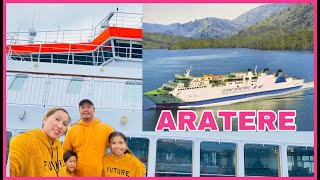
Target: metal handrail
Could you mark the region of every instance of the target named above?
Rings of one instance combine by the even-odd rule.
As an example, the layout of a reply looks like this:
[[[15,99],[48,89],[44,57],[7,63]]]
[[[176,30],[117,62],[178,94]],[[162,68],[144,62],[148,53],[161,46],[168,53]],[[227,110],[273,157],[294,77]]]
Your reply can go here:
[[[90,29],[68,30],[60,30],[58,27],[58,30],[40,31],[36,31],[37,35],[34,39],[34,42],[55,43],[71,43],[80,42],[90,42],[103,32],[107,28],[111,26],[114,27],[125,27],[142,28],[142,14],[134,13],[114,12],[110,12],[104,19],[97,24],[94,28]],[[28,44],[29,40],[29,32],[23,32],[17,31],[19,32],[8,32],[6,37],[7,41],[12,41],[9,43],[22,44]],[[44,39],[43,41],[39,41],[39,39]]]

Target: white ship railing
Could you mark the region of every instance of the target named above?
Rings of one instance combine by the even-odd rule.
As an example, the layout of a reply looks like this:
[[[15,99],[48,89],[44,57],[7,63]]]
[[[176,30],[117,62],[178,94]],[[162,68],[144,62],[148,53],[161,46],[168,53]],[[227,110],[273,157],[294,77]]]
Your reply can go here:
[[[142,14],[133,13],[115,12],[111,12],[100,22],[94,27],[90,29],[68,30],[62,30],[58,25],[57,30],[47,31],[36,31],[36,36],[30,41],[30,32],[19,32],[21,31],[13,32],[7,32],[6,37],[6,45],[17,44],[43,44],[66,43],[85,43],[90,42],[93,40],[106,29],[109,27],[135,28],[142,29]]]
[[[67,48],[55,47],[47,47],[52,50],[63,51],[61,52],[41,52],[46,50],[46,47],[43,47],[41,42],[40,44],[38,52],[24,51],[14,51],[9,44],[9,48],[7,51],[7,55],[8,59],[12,60],[25,61],[46,62],[65,61],[66,64],[77,64],[82,63],[96,65],[100,65],[107,61],[111,58],[119,60],[123,60],[142,61],[142,47],[142,43],[138,41],[127,40],[131,47],[126,47],[114,45],[99,45],[85,44],[81,44],[84,48],[84,49],[71,48],[72,44],[69,44]],[[89,60],[81,61],[77,60],[77,57],[84,57]],[[92,49],[96,49],[93,51],[83,51],[86,47],[90,47]],[[137,43],[141,45],[141,47],[133,47],[133,43],[137,44]],[[24,45],[25,48],[34,47],[31,43],[30,45]],[[104,54],[105,52],[109,52],[111,56],[107,57]],[[112,44],[113,38],[111,38],[110,43]],[[108,51],[102,49],[111,49]],[[137,52],[141,52],[141,53],[134,53]],[[58,58],[63,57],[65,58]]]
[[[98,35],[108,27],[110,26],[113,27],[132,28],[135,28],[142,29],[142,14],[135,13],[115,12],[111,12],[101,21],[92,29],[92,36],[95,37]]]
[[[135,110],[140,111],[142,110],[142,82],[134,80],[117,80],[87,77],[85,78],[59,77],[50,75],[34,76],[22,74],[19,77],[25,77],[20,84],[13,85],[14,81],[19,75],[15,75],[7,74],[6,81],[6,88],[7,93],[6,102],[8,104],[29,105],[46,107],[44,106],[78,107],[79,100],[86,98],[91,99],[95,104],[95,109]],[[72,86],[72,81],[78,81],[78,84]],[[22,82],[23,84],[19,87]]]

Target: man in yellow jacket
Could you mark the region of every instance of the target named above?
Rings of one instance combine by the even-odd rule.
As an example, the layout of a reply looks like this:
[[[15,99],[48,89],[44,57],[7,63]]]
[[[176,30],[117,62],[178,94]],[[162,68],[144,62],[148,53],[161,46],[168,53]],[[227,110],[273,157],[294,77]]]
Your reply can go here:
[[[103,167],[102,160],[108,147],[108,136],[115,130],[110,126],[103,123],[94,117],[95,108],[92,102],[87,99],[83,99],[79,104],[79,108],[81,120],[71,127],[69,129],[66,135],[64,142],[62,146],[65,151],[72,150],[76,152],[78,157],[76,171],[76,176],[85,176],[98,177],[102,175],[102,171]]]

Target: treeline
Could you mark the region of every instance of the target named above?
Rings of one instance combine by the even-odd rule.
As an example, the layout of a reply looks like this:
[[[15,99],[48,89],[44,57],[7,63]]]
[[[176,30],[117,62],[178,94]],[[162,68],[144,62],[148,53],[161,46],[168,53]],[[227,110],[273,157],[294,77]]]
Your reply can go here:
[[[192,38],[181,37],[177,36],[167,35],[159,33],[143,33],[143,48],[146,49],[167,49],[175,44],[176,44],[193,40],[195,39]]]
[[[248,48],[268,50],[313,50],[314,34],[314,30],[306,30],[297,32],[293,32],[289,33],[284,31],[285,30],[277,29],[275,30],[266,31],[263,33],[252,33],[245,35],[241,33],[229,38],[217,39],[199,39],[185,42],[172,45],[168,49],[174,50],[179,49],[186,49],[209,48]]]

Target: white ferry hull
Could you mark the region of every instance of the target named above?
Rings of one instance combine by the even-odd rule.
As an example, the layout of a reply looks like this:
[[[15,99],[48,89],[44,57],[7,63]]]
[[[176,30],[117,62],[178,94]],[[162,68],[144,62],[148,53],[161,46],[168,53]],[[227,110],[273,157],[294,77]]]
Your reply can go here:
[[[220,87],[211,87],[199,88],[183,90],[176,90],[172,91],[167,94],[151,95],[145,95],[155,103],[158,108],[164,108],[186,106],[196,106],[217,105],[241,101],[262,97],[279,94],[286,93],[297,90],[303,87],[303,80],[295,80],[291,79],[291,81],[269,85],[261,83],[239,86],[236,85]]]

